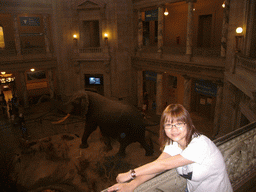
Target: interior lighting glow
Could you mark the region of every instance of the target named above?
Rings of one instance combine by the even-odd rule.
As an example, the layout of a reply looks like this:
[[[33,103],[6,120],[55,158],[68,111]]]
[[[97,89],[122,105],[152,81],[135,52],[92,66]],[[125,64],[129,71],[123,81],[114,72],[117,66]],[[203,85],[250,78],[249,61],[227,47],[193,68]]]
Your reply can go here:
[[[222,7],[225,8],[225,2],[223,2]]]
[[[164,14],[166,17],[169,13],[167,9],[166,7]]]
[[[241,34],[243,31],[242,27],[238,27],[236,30],[236,32],[237,34]]]
[[[0,26],[0,48],[5,48],[5,44],[4,37],[3,27]]]
[[[36,70],[33,68],[31,68],[30,71],[33,72]]]

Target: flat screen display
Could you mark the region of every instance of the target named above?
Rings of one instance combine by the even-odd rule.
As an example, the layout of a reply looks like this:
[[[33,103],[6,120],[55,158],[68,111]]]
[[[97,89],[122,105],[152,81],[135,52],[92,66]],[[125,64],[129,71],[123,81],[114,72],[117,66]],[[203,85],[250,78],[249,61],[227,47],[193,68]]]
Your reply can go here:
[[[100,77],[89,77],[89,84],[92,85],[100,85],[101,84],[101,80]]]
[[[103,75],[99,74],[85,74],[85,85],[88,86],[92,86],[90,87],[95,86],[102,86],[104,83],[103,79]]]

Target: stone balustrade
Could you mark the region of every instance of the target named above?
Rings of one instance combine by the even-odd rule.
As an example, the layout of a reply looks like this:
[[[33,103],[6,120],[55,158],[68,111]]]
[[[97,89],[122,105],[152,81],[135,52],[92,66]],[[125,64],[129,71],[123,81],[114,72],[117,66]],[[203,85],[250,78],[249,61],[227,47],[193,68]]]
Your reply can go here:
[[[101,53],[102,52],[102,48],[100,47],[91,47],[87,48],[81,48],[79,49],[79,53]]]
[[[226,135],[215,140],[214,141],[222,153],[224,157],[226,163],[227,169],[234,191],[245,184],[245,182],[249,180],[251,176],[255,175],[256,171],[256,122],[249,124],[234,131]],[[136,188],[135,192],[180,192],[184,192],[186,185],[186,180],[177,174],[175,170],[171,170],[163,173],[144,183],[137,188]]]
[[[237,67],[239,67],[249,70],[251,72],[252,72],[256,73],[256,60],[254,59],[252,59],[247,57],[243,57],[239,55],[236,55],[237,65],[236,63]]]

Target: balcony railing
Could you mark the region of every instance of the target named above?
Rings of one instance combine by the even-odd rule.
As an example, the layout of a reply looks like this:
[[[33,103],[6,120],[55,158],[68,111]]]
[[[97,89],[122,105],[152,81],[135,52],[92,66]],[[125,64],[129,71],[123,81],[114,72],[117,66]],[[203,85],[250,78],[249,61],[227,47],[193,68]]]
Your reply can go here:
[[[94,47],[82,48],[78,48],[74,50],[75,56],[76,57],[82,59],[104,59],[104,58],[106,59],[109,55],[108,47],[106,46],[104,47]]]
[[[102,49],[103,51],[102,47],[91,47],[87,48],[79,48],[78,51],[79,49],[79,54],[88,53],[102,53]]]
[[[236,56],[237,61],[236,63],[236,67],[242,68],[254,73],[256,73],[256,59],[249,58],[247,57],[243,57],[239,55]]]
[[[215,140],[214,141],[222,153],[226,164],[227,169],[234,191],[245,184],[245,182],[249,180],[251,176],[255,175],[256,171],[256,121],[232,132],[222,137]],[[186,185],[186,180],[177,174],[175,170],[171,170],[163,173],[144,183],[137,188],[136,188],[135,192],[172,192],[184,192]]]
[[[220,57],[220,48],[210,48],[194,47],[193,50],[193,56],[197,56],[212,57]],[[162,49],[163,54],[168,54],[181,55],[185,55],[186,53],[186,47],[179,47],[163,46],[163,51]],[[157,53],[158,50],[156,44],[155,46],[151,45],[153,46],[143,46],[141,50],[142,53]]]
[[[14,49],[0,49],[0,57],[12,56],[16,56],[16,50]]]
[[[32,48],[26,48],[22,49],[22,55],[33,54],[45,54],[46,53],[45,48],[34,47]]]

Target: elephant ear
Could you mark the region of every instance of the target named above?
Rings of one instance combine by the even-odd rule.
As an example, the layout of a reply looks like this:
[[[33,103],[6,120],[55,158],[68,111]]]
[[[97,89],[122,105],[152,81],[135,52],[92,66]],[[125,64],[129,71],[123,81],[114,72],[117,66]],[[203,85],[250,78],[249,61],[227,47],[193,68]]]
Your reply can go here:
[[[81,90],[72,95],[68,102],[67,102],[68,104],[72,103],[76,103],[76,105],[79,100],[81,107],[81,116],[85,118],[88,112],[89,102],[89,98],[87,92],[83,90]]]
[[[89,98],[87,93],[85,91],[85,93],[81,99],[81,116],[84,118],[86,118],[86,116],[88,112],[89,102]]]

